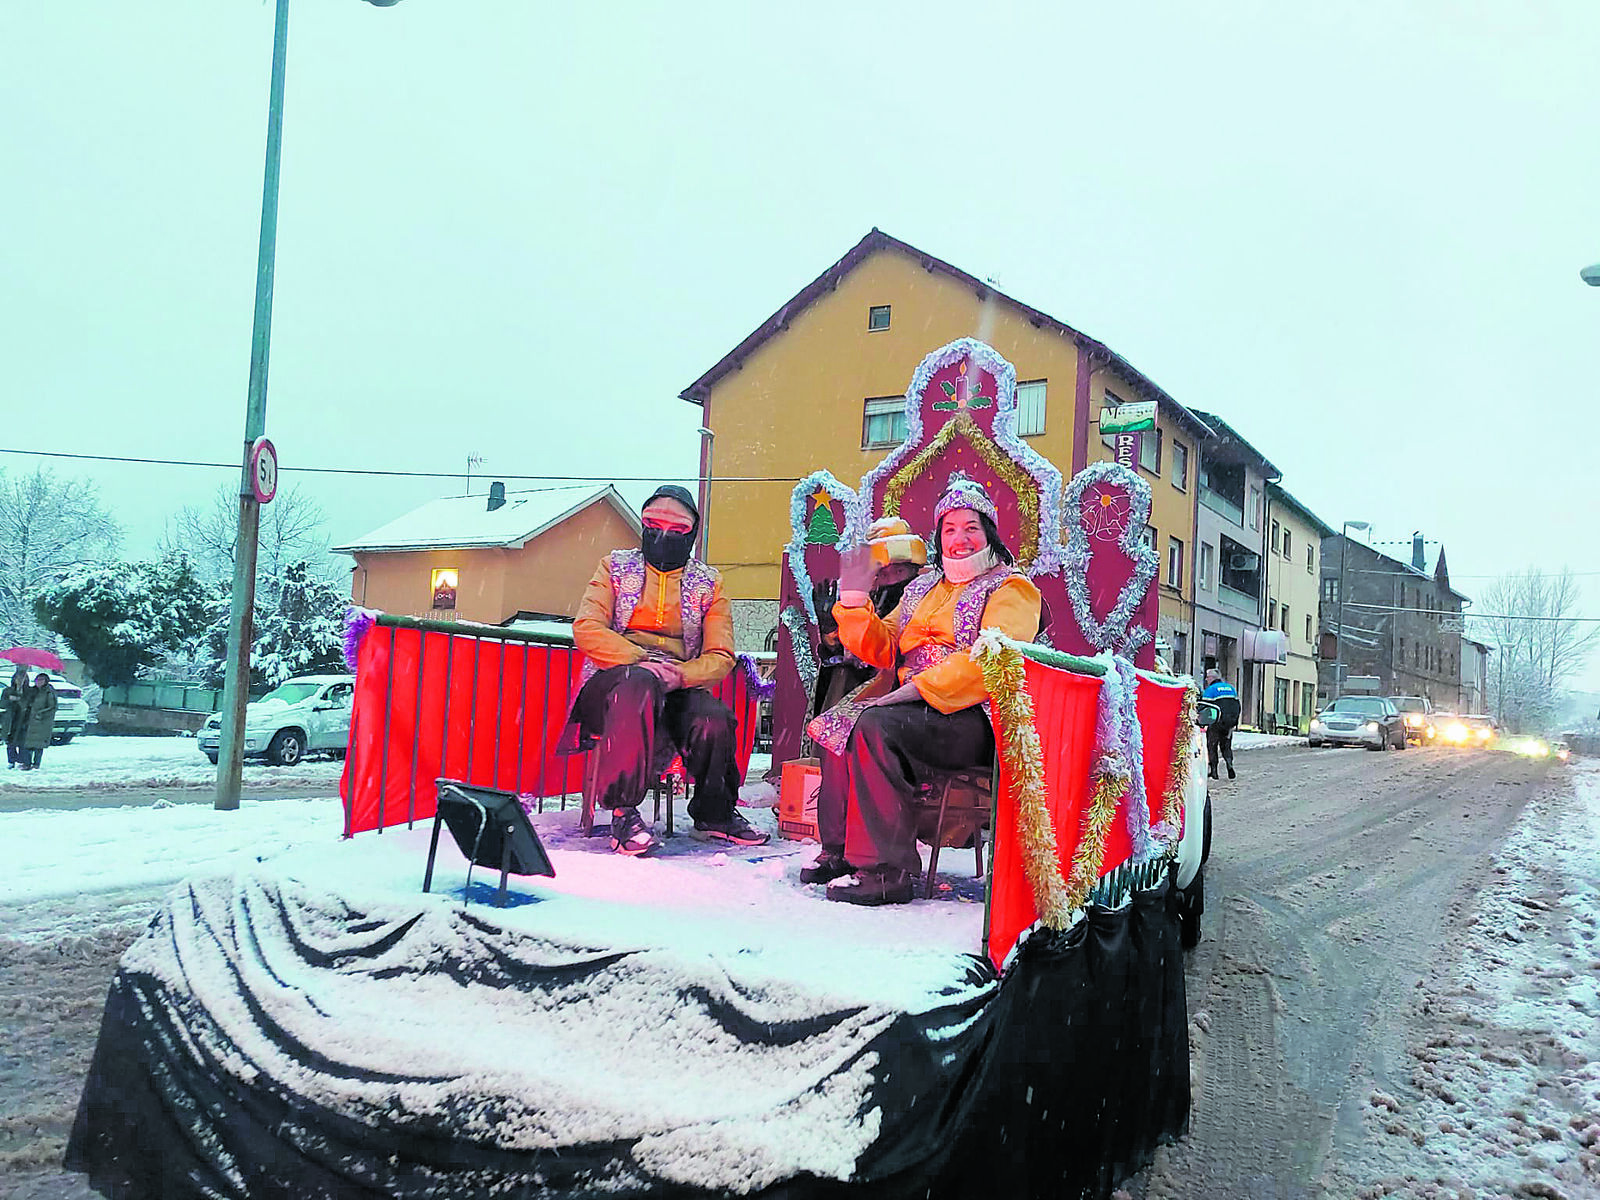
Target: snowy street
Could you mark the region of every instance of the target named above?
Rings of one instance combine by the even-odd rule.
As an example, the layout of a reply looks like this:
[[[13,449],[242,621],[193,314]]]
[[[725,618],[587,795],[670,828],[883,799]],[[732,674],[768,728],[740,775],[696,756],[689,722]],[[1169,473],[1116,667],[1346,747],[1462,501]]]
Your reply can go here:
[[[1214,784],[1215,831],[1202,940],[1188,967],[1194,1106],[1190,1136],[1125,1188],[1132,1200],[1202,1198],[1600,1196],[1600,876],[1592,849],[1600,838],[1600,768],[1585,762],[1566,768],[1493,753],[1429,751],[1379,754],[1267,743],[1239,756],[1239,779]],[[341,807],[329,797],[246,802],[236,814],[173,802],[0,814],[0,1194],[25,1200],[91,1197],[82,1179],[57,1169],[117,958],[173,882],[282,858],[285,863],[378,844],[409,882],[425,844],[420,830],[340,843]],[[900,919],[922,945],[966,937],[972,897],[958,895],[890,915],[815,903],[789,887],[804,848],[779,843],[742,864],[683,840],[658,864],[596,855],[590,875],[566,873],[562,889],[608,907],[599,887],[616,874],[677,890],[676,900],[744,909],[752,928],[774,925],[777,906],[855,925],[853,940]],[[553,853],[572,852],[569,812],[540,819]],[[970,873],[970,859],[955,853],[945,870]],[[124,764],[118,776],[131,780],[147,767]]]

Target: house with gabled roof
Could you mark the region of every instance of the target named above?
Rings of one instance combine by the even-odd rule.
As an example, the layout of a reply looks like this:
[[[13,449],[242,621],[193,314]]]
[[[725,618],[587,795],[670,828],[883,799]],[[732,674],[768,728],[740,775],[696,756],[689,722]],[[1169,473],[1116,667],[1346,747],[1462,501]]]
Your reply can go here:
[[[1153,487],[1152,535],[1162,552],[1174,556],[1161,591],[1161,634],[1170,641],[1191,629],[1192,575],[1184,550],[1193,544],[1198,443],[1207,435],[1206,424],[1111,348],[983,279],[874,228],[847,253],[799,290],[679,394],[702,409],[701,507],[707,530],[706,559],[721,570],[738,628],[776,630],[782,546],[788,540],[792,483],[822,468],[852,486],[905,437],[904,394],[918,364],[929,351],[964,336],[984,340],[1017,368],[1018,435],[1068,476],[1108,454],[1092,431],[1102,405],[1154,401],[1158,427],[1148,444],[1168,449],[1137,465]]]
[[[570,620],[601,557],[612,550],[638,546],[641,534],[640,519],[614,486],[567,485],[508,492],[503,483],[492,483],[488,495],[439,498],[332,550],[353,556],[351,601],[363,607],[415,617],[503,624],[518,620]]]

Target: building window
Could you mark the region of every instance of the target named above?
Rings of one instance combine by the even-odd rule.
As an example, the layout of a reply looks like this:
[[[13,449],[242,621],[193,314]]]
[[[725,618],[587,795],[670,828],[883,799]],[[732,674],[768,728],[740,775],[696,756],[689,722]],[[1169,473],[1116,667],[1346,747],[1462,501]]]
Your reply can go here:
[[[1212,580],[1214,553],[1213,545],[1204,542],[1199,548],[1198,569],[1198,587],[1209,592],[1212,586]]]
[[[1305,618],[1305,639],[1308,645],[1313,642],[1313,624],[1311,615],[1307,614]]]
[[[869,331],[880,331],[889,329],[891,320],[891,307],[887,305],[869,307],[868,326]]]
[[[1249,490],[1249,499],[1248,516],[1250,529],[1258,529],[1260,525],[1261,492],[1259,488],[1252,486]]]
[[[1189,661],[1188,646],[1188,635],[1184,632],[1179,632],[1174,635],[1173,642],[1173,655],[1170,664],[1175,674],[1187,674]]]
[[[431,607],[435,610],[454,610],[457,606],[457,597],[459,576],[457,568],[438,568],[431,571]]]
[[[1289,632],[1289,623],[1290,615],[1288,606],[1285,603],[1280,610],[1280,622],[1279,627],[1286,636]]]
[[[1019,436],[1035,436],[1043,434],[1045,430],[1047,380],[1037,380],[1018,383],[1016,387],[1017,417],[1016,431]]]
[[[1272,628],[1276,627],[1278,620],[1278,606],[1276,601],[1269,599],[1268,618],[1267,627]]]
[[[1171,456],[1172,468],[1171,482],[1176,489],[1182,491],[1187,491],[1188,457],[1188,447],[1183,443],[1175,440],[1172,444],[1172,452]]]
[[[1323,579],[1322,584],[1322,595],[1324,602],[1335,603],[1339,600],[1338,589],[1338,577],[1330,576]]]
[[[1159,476],[1160,468],[1161,429],[1158,429],[1146,431],[1141,435],[1139,461],[1141,468]]]
[[[1303,683],[1302,686],[1304,695],[1303,697],[1304,703],[1302,711],[1309,715],[1315,712],[1315,688],[1313,684],[1309,683]]]
[[[1287,559],[1291,557],[1291,531],[1285,526],[1282,532],[1282,553],[1284,558]]]
[[[1181,591],[1182,585],[1183,559],[1183,542],[1175,538],[1169,538],[1167,563],[1168,575],[1168,585]]]
[[[907,426],[904,408],[905,402],[902,396],[867,398],[864,403],[862,447],[867,448],[899,445],[906,437]]]
[[[1272,521],[1270,534],[1271,542],[1271,551],[1276,554],[1280,552],[1280,524],[1276,521]]]
[[[1157,531],[1153,525],[1146,524],[1141,537],[1141,544],[1146,548],[1155,552]]]
[[[1399,660],[1403,665],[1405,658],[1406,646],[1404,637],[1398,637],[1398,654]]]
[[[1306,550],[1306,568],[1309,573],[1315,573],[1315,550],[1313,545],[1308,544]]]

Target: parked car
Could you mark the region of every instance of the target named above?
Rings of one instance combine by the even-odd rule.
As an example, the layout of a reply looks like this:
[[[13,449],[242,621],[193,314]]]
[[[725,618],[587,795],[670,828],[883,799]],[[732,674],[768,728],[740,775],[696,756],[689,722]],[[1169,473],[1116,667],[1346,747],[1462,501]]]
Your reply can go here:
[[[1562,763],[1568,762],[1570,758],[1570,746],[1565,740],[1555,740],[1550,743],[1550,749],[1552,756]]]
[[[1498,738],[1498,725],[1490,716],[1478,714],[1452,716],[1440,723],[1440,744],[1469,748],[1474,747],[1483,748],[1492,746]]]
[[[1391,748],[1404,749],[1407,744],[1404,719],[1393,703],[1387,698],[1371,696],[1342,696],[1310,722],[1308,741],[1310,746],[1333,745],[1364,745],[1369,749],[1381,751]]]
[[[1406,738],[1409,743],[1417,745],[1433,744],[1438,734],[1431,703],[1426,697],[1414,696],[1394,696],[1389,698],[1403,718]]]
[[[281,684],[271,692],[246,707],[244,757],[262,757],[276,765],[295,765],[308,753],[329,752],[342,757],[348,743],[355,677],[347,674],[296,677]],[[198,734],[199,748],[213,764],[219,760],[221,714],[212,715]]]
[[[1193,948],[1200,938],[1200,920],[1204,910],[1204,867],[1210,853],[1212,836],[1212,816],[1207,785],[1205,727],[1218,718],[1217,705],[1201,701],[1197,706],[1195,726],[1191,734],[1189,753],[1190,765],[1185,801],[1185,823],[1179,843],[1174,882],[1178,892],[1181,943],[1185,949]]]
[[[54,722],[51,741],[54,745],[65,745],[83,731],[89,716],[88,705],[79,686],[59,675],[47,674],[51,684],[56,693],[58,702]]]

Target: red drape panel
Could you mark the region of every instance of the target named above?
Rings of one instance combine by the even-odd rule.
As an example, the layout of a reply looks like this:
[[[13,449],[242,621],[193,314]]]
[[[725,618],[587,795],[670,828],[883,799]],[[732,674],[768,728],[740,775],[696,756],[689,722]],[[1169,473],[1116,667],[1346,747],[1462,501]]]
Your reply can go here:
[[[1062,878],[1067,879],[1078,850],[1090,786],[1100,679],[1025,660],[1025,682],[1032,700],[1043,761],[1046,802],[1052,817]],[[1032,889],[1023,867],[1021,844],[1016,832],[1016,781],[1002,759],[989,924],[989,954],[999,966],[1023,933],[1039,919]],[[1151,824],[1158,823],[1171,766],[1173,741],[1182,707],[1183,688],[1139,678],[1136,709],[1144,742],[1144,774]],[[1132,840],[1126,821],[1126,797],[1122,798],[1107,837],[1101,872],[1102,876],[1131,858]]]
[[[1056,833],[1058,860],[1064,877],[1069,874],[1079,839],[1084,810],[1088,797],[1100,679],[1025,661],[1026,686],[1032,699],[1043,762],[1046,799]],[[1023,932],[1038,920],[1033,892],[1023,865],[1022,848],[1016,830],[1018,780],[1007,768],[1002,754],[1000,794],[997,803],[988,952],[997,965],[1002,963]]]
[[[585,757],[555,754],[573,698],[581,685],[582,656],[574,647],[520,642],[377,624],[366,633],[360,646],[350,742],[341,786],[346,812],[345,835],[432,817],[436,807],[435,780],[444,777],[534,796],[575,795],[581,790]],[[740,776],[747,770],[755,739],[757,699],[742,671],[736,670],[715,692],[735,714]]]

